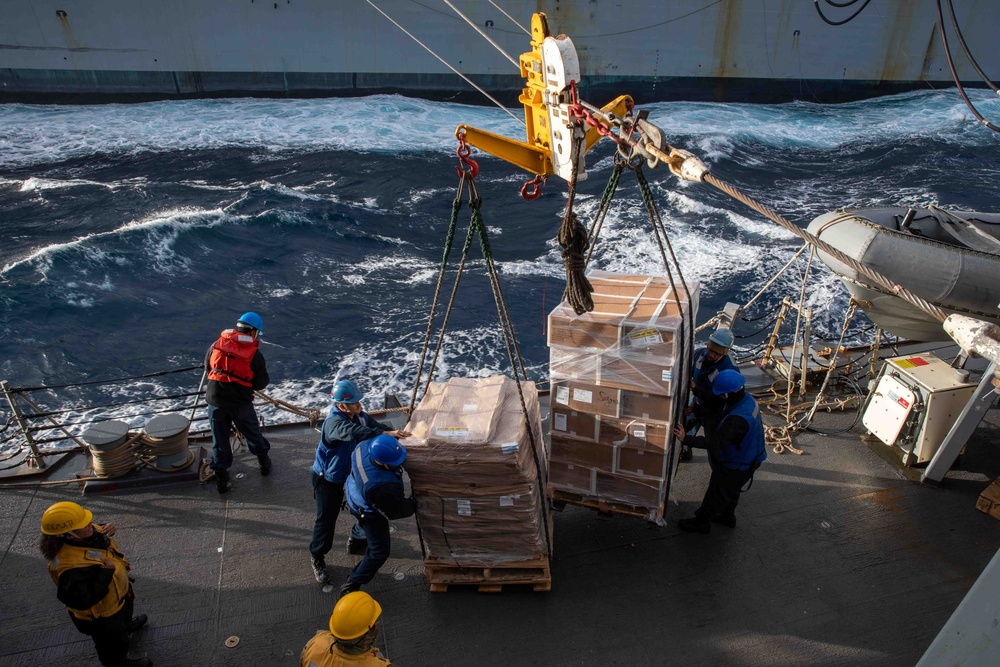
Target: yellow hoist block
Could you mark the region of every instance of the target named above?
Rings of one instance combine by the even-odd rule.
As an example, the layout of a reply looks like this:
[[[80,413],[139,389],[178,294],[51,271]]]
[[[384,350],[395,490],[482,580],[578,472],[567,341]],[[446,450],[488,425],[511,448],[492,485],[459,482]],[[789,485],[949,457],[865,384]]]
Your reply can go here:
[[[573,105],[570,82],[580,83],[579,63],[573,42],[563,34],[553,38],[545,13],[534,13],[531,22],[532,50],[521,55],[520,60],[521,75],[526,81],[519,99],[524,107],[527,141],[521,141],[465,125],[458,126],[456,136],[464,135],[465,141],[470,145],[536,175],[546,176],[557,174],[569,180],[573,128],[569,113]],[[603,107],[602,111],[624,115],[633,102],[630,96],[622,95]],[[601,136],[596,128],[590,127],[586,132],[583,154],[589,151]],[[585,178],[583,155],[579,155],[578,180]]]

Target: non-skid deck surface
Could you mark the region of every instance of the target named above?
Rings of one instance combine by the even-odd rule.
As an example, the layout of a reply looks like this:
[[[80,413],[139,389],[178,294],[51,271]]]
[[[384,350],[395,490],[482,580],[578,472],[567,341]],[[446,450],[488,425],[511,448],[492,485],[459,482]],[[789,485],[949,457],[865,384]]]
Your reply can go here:
[[[702,452],[679,470],[665,529],[650,531],[645,520],[624,516],[602,519],[593,510],[570,506],[555,515],[551,591],[537,594],[530,586],[504,588],[502,595],[482,595],[475,586],[452,586],[444,596],[429,591],[413,519],[394,522],[392,557],[368,589],[385,609],[379,647],[403,667],[490,665],[914,665],[1000,545],[1000,521],[974,509],[979,492],[1000,472],[1000,419],[993,409],[969,446],[960,471],[952,471],[940,488],[917,486],[859,440],[860,432],[836,438],[805,434],[795,440],[805,455],[771,455],[742,501],[735,530],[715,525],[710,535],[689,535],[676,529],[676,519],[692,514],[708,481],[708,467]],[[97,666],[90,639],[76,632],[57,600],[37,546],[40,515],[51,502],[73,498],[93,510],[97,521],[114,521],[136,576],[137,610],[151,617],[134,642],[132,656],[146,655],[159,667],[296,665],[299,651],[314,632],[326,625],[337,587],[325,591],[312,579],[307,548],[315,510],[308,475],[317,438],[312,432],[272,431],[274,473],[261,479],[253,456],[239,452],[232,473],[246,473],[227,497],[194,482],[81,496],[75,487],[0,487],[0,527],[4,602],[0,607],[0,665]],[[355,558],[343,550],[349,526],[345,515],[327,562],[335,583],[342,581]],[[55,476],[69,477],[82,461],[69,461]],[[232,635],[241,639],[235,649],[224,646]]]

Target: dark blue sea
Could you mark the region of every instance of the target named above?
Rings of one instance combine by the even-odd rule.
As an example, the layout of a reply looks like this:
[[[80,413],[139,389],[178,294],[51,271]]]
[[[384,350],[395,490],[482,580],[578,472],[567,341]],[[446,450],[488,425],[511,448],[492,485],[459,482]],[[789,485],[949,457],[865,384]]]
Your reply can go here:
[[[74,410],[79,418],[141,413],[143,396],[194,392],[202,375],[196,371],[146,378],[136,376],[199,364],[208,345],[246,310],[264,317],[263,347],[272,379],[271,395],[296,405],[327,409],[329,387],[336,378],[350,377],[380,405],[383,391],[410,396],[457,185],[454,128],[462,123],[523,139],[523,127],[500,109],[378,96],[356,99],[292,100],[239,99],[94,106],[0,105],[0,378],[17,387],[53,386],[120,378],[138,379],[32,393],[41,409]],[[815,215],[840,207],[927,205],[993,211],[1000,209],[1000,138],[973,119],[955,90],[923,92],[837,106],[664,103],[646,107],[671,144],[698,154],[716,175],[804,227]],[[701,286],[700,323],[730,301],[745,303],[802,245],[795,237],[708,185],[682,183],[664,169],[645,170],[685,277]],[[551,179],[536,202],[523,201],[518,192],[527,176],[502,161],[479,154],[482,209],[528,375],[544,381],[548,360],[544,330],[546,313],[559,302],[565,273],[555,238],[566,199],[566,183]],[[485,376],[508,371],[507,356],[480,253],[474,248],[451,320],[436,377]],[[634,176],[625,172],[591,263],[594,268],[643,273],[663,271]],[[817,261],[807,289],[818,335],[837,340],[848,295],[837,280]],[[587,156],[589,178],[580,185],[576,209],[588,225],[612,170],[613,146],[605,140]],[[798,299],[804,262],[776,282],[748,314],[767,313],[786,296]],[[1000,100],[977,90],[971,98],[985,116],[1000,123]],[[269,409],[264,418],[273,423],[298,417]],[[867,322],[860,318],[849,335],[861,343]],[[463,236],[470,217],[465,207],[460,219]],[[740,340],[750,348],[760,337]]]

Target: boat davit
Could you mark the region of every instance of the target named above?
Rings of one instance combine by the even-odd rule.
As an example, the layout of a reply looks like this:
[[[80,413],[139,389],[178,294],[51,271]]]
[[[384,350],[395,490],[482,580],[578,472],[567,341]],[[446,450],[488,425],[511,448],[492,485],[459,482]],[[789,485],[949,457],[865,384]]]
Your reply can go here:
[[[971,211],[947,211],[936,207],[922,208],[891,208],[849,209],[822,214],[810,223],[808,232],[942,309],[1000,324],[1000,214]],[[897,296],[870,285],[865,277],[843,263],[820,251],[819,256],[830,269],[839,276],[871,320],[888,332],[903,338],[920,341],[951,340],[939,322]]]

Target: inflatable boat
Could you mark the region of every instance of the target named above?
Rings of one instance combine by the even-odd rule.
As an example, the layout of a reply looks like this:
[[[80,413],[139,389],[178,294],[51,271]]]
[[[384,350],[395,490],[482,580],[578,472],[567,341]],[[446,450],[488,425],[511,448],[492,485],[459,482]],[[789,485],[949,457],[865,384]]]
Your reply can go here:
[[[809,232],[924,299],[949,312],[956,312],[1000,324],[1000,213],[984,213],[972,211],[950,211],[931,208],[896,208],[852,209],[830,212],[815,218],[808,227]],[[839,276],[871,320],[886,331],[902,338],[921,341],[951,340],[936,320],[900,298],[873,286],[853,269],[824,253],[817,252],[825,264]]]

